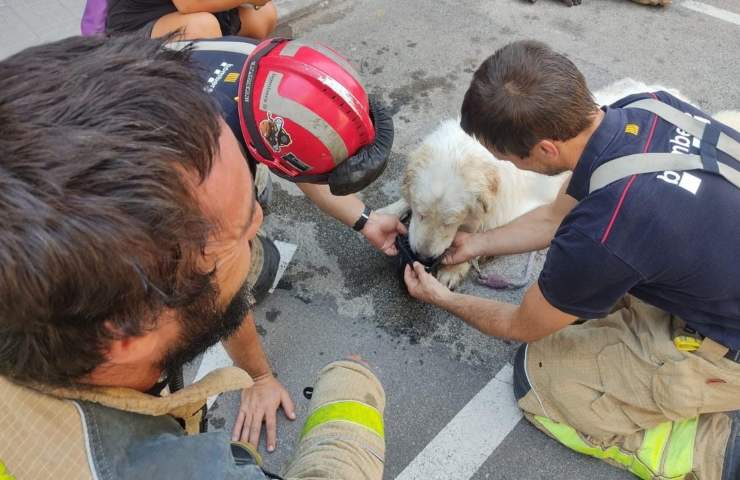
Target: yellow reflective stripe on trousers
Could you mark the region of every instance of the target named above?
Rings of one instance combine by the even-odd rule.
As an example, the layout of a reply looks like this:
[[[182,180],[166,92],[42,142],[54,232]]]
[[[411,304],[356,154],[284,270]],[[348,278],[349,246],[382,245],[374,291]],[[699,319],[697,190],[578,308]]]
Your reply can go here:
[[[643,480],[653,479],[657,475],[666,479],[681,479],[692,470],[694,445],[698,424],[698,418],[683,420],[675,422],[664,422],[646,431],[641,446],[636,455],[624,452],[615,445],[604,449],[587,443],[576,430],[565,424],[555,422],[545,417],[537,416],[534,418],[552,435],[559,441],[574,451],[600,459],[609,459],[619,464]]]
[[[654,427],[645,431],[642,443],[637,453],[640,460],[654,472],[660,472],[661,462],[664,449],[670,437],[671,433],[672,422],[664,422]]]
[[[339,421],[352,423],[368,429],[380,436],[384,439],[384,428],[382,416],[378,410],[366,404],[355,401],[340,401],[323,405],[312,413],[307,420],[301,434],[301,438],[305,437],[310,431],[319,426],[327,423]]]
[[[3,462],[0,461],[0,480],[15,480],[15,477],[14,477],[8,473],[5,466]]]
[[[664,457],[664,475],[670,478],[683,478],[684,475],[692,470],[693,464],[693,456],[696,436],[698,425],[698,417],[674,422],[669,444],[667,448],[667,452]]]
[[[609,459],[618,463],[643,480],[649,480],[653,478],[652,472],[635,455],[623,452],[616,446],[612,446],[605,449],[590,445],[584,441],[577,431],[571,427],[565,424],[555,422],[545,417],[535,416],[536,420],[561,443],[575,451],[580,453],[604,460]]]

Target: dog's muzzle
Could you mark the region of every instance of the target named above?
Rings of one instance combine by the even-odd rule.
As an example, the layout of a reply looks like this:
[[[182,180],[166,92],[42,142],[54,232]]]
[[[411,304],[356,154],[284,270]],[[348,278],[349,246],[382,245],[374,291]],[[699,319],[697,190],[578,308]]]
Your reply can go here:
[[[424,265],[426,271],[435,276],[441,266],[444,255],[430,258],[419,257],[411,248],[408,235],[402,235],[400,234],[396,236],[395,244],[399,252],[397,257],[401,284],[406,288],[404,278],[404,273],[406,265],[412,266],[414,262],[418,262]],[[401,218],[401,222],[408,227],[410,222],[411,212],[409,211],[406,215]]]
[[[427,258],[418,257],[413,251],[410,245],[408,236],[399,234],[396,238],[395,243],[399,253],[398,258],[402,276],[406,265],[413,265],[414,262],[418,262],[422,264],[427,272],[435,275],[441,266],[443,255],[437,257]]]

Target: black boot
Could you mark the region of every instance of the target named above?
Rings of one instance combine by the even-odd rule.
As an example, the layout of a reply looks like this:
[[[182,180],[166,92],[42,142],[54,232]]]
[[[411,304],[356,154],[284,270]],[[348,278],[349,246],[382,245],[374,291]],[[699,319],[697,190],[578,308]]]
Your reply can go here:
[[[268,294],[275,280],[277,273],[280,260],[280,254],[274,243],[268,238],[259,233],[250,243],[252,259],[247,281],[251,288],[256,303],[261,303]]]
[[[526,372],[526,354],[527,344],[522,344],[517,351],[513,360],[513,384],[515,397],[517,401],[524,397],[528,393],[531,388],[531,386],[528,380]]]

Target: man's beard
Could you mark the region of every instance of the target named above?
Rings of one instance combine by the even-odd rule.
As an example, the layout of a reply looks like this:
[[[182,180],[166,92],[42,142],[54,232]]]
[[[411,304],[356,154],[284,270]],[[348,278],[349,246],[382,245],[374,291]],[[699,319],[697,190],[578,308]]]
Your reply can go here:
[[[204,294],[202,299],[198,300],[195,304],[187,307],[181,312],[180,325],[181,331],[177,344],[168,351],[160,363],[161,370],[167,372],[172,371],[192,361],[216,343],[234,334],[242,324],[245,318],[253,304],[253,298],[250,287],[245,281],[225,309],[220,309],[215,305],[217,293],[214,289]]]

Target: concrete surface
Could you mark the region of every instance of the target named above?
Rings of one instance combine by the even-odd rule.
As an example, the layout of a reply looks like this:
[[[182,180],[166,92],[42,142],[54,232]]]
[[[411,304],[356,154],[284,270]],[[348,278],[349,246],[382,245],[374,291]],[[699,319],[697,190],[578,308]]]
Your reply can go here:
[[[369,91],[381,96],[391,108],[396,122],[395,154],[386,173],[362,195],[367,203],[376,208],[396,199],[405,154],[442,119],[457,115],[462,97],[475,67],[494,50],[515,39],[537,38],[570,55],[594,89],[626,76],[677,88],[708,111],[740,107],[740,64],[737,60],[739,26],[683,8],[679,0],[667,9],[646,8],[623,0],[585,0],[580,7],[566,8],[556,1],[484,0],[455,1],[333,0],[318,3],[283,0],[277,6],[292,4],[297,15],[280,27],[280,33],[324,41],[349,57],[364,78]],[[275,370],[297,403],[298,422],[280,421],[278,452],[265,455],[266,464],[277,471],[289,460],[308,402],[299,394],[326,362],[357,352],[374,365],[388,392],[386,478],[393,479],[510,358],[516,346],[484,337],[448,314],[409,299],[400,288],[393,261],[374,251],[359,235],[320,213],[291,186],[280,182],[264,228],[276,239],[299,244],[297,254],[275,293],[256,309],[258,327]],[[570,452],[522,421],[474,475],[474,479],[627,479],[633,477],[595,460]],[[0,57],[39,42],[76,33],[82,0],[0,0]],[[235,394],[220,398],[210,417],[210,427],[229,429],[238,404]],[[494,293],[468,283],[461,290],[515,302],[521,299],[521,291]],[[523,256],[497,259],[494,267],[516,275],[525,268]],[[709,5],[739,13],[740,7],[736,0],[706,0]]]

